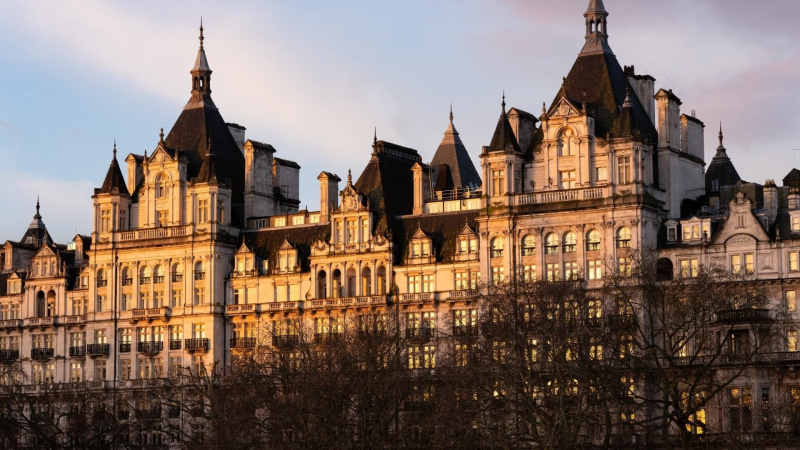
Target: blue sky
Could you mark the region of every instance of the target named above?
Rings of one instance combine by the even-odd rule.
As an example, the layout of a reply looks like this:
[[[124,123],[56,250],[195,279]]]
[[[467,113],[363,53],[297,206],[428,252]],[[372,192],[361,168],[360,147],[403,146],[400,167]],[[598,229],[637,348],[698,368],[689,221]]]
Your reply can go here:
[[[274,144],[280,156],[301,164],[301,204],[318,209],[318,173],[323,170],[358,175],[368,161],[374,126],[379,138],[417,149],[426,161],[431,158],[446,128],[449,104],[453,103],[456,126],[476,162],[481,145],[488,145],[500,110],[500,94],[505,88],[508,104],[539,115],[543,101],[550,103],[583,44],[585,0],[553,2],[536,0],[395,2],[315,1],[275,2],[3,2],[0,6],[0,221],[0,240],[20,239],[32,217],[37,194],[41,194],[42,216],[55,240],[66,243],[76,232],[91,233],[91,189],[100,186],[108,167],[114,138],[122,155],[154,149],[161,126],[169,130],[189,97],[189,71],[196,55],[199,15],[204,17],[207,56],[213,72],[213,97],[225,120],[247,126],[247,137]],[[610,44],[621,63],[656,77],[656,88],[671,88],[683,101],[684,113],[694,109],[706,125],[706,159],[713,157],[719,120],[724,123],[726,147],[741,176],[749,182],[783,178],[793,164],[792,148],[800,148],[800,116],[795,112],[800,96],[797,83],[800,32],[791,21],[800,15],[800,2],[787,0],[667,1],[604,0],[609,16]]]

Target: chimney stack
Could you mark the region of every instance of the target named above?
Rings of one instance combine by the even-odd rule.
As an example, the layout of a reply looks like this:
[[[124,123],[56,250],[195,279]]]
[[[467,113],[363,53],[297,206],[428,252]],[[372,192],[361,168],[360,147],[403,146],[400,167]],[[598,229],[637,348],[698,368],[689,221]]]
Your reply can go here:
[[[338,208],[338,199],[339,195],[338,184],[341,180],[338,176],[332,173],[323,171],[318,178],[320,181],[320,222],[325,223],[329,222],[331,212]]]

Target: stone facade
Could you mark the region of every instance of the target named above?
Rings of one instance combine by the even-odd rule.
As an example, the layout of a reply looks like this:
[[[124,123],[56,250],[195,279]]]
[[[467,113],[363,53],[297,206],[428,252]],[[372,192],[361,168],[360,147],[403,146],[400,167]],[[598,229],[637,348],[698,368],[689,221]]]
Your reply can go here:
[[[539,117],[504,104],[491,143],[480,151],[480,170],[465,166],[465,148],[453,126],[453,113],[433,166],[427,166],[417,151],[374,138],[370,160],[355,183],[349,173],[341,191],[339,175],[320,173],[321,199],[320,211],[298,210],[299,164],[275,157],[273,146],[244,138],[245,127],[224,123],[210,95],[211,72],[201,43],[192,77],[192,96],[166,139],[163,132],[151,154],[126,156],[127,177],[117,163],[116,149],[103,185],[93,196],[93,228],[90,236],[78,235],[67,246],[53,243],[38,212],[21,240],[4,242],[0,278],[0,362],[21,364],[32,383],[88,381],[97,386],[134,386],[137,380],[169,376],[176,367],[224,366],[263,336],[288,340],[298,323],[328,333],[344,315],[392,311],[407,316],[420,330],[447,327],[455,311],[473,309],[476,289],[513,275],[545,281],[582,275],[589,287],[600,286],[605,270],[623,270],[635,248],[654,248],[672,264],[675,276],[689,276],[697,265],[727,266],[752,273],[774,299],[774,307],[796,314],[795,294],[800,288],[800,176],[789,174],[780,189],[770,180],[762,186],[741,182],[721,143],[714,160],[726,163],[704,174],[703,122],[680,113],[681,100],[667,88],[654,92],[655,79],[619,65],[608,44],[607,15],[600,1],[588,10],[586,44],[548,109],[545,104]],[[777,383],[774,374],[754,369],[740,387],[759,392]],[[433,348],[447,344],[431,340]]]

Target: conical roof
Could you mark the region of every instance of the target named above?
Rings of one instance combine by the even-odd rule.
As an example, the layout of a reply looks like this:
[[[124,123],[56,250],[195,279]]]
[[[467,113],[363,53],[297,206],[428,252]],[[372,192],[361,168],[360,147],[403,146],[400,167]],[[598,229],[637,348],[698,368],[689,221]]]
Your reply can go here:
[[[453,185],[460,188],[481,186],[481,179],[470,157],[468,152],[460,138],[458,133],[454,126],[452,110],[451,108],[450,117],[450,122],[438,147],[430,164],[436,169],[444,164],[448,166]]]
[[[507,153],[520,152],[520,149],[512,128],[508,119],[505,108],[505,100],[503,95],[502,111],[490,144],[487,150],[490,153],[496,152]]]
[[[116,153],[116,144],[114,144],[113,156],[107,173],[99,193],[119,195],[129,195],[126,183],[117,160]]]
[[[40,214],[40,204],[37,196],[36,212],[28,228],[19,242],[23,244],[28,244],[38,246],[44,244],[52,245],[53,243]]]
[[[707,195],[718,193],[723,186],[728,186],[733,185],[740,181],[741,179],[726,151],[723,141],[722,127],[720,123],[719,141],[719,145],[713,158],[707,169],[705,177],[705,186]]]

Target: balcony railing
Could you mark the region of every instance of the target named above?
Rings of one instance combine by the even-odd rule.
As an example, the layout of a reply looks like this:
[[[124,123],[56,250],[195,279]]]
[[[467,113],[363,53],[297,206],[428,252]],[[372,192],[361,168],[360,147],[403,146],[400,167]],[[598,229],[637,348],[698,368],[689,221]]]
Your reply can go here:
[[[252,337],[235,337],[230,339],[230,347],[238,349],[241,348],[251,348],[255,347],[256,343],[256,338]]]
[[[260,305],[256,304],[236,304],[232,305],[226,305],[226,314],[232,315],[237,314],[246,314],[255,312],[260,311]],[[280,308],[279,302],[275,302]],[[274,309],[280,309],[279,307]],[[270,303],[270,308],[272,305]]]
[[[141,277],[139,280],[139,284],[142,285],[146,285],[150,284],[151,280],[151,278],[149,277]]]
[[[272,345],[279,347],[283,347],[297,345],[299,342],[299,336],[294,334],[277,334],[272,336]]]
[[[462,337],[475,336],[478,330],[476,325],[453,325],[453,337]]]
[[[195,338],[193,339],[185,339],[185,346],[186,350],[191,351],[209,351],[209,338]]]
[[[31,359],[46,359],[53,358],[55,354],[54,348],[32,348],[31,351]]]
[[[767,322],[773,320],[769,309],[737,309],[735,310],[725,310],[717,313],[717,318],[718,322],[733,323]]]
[[[205,280],[205,272],[195,272],[194,277],[195,281]]]
[[[171,309],[165,306],[165,307],[156,308],[134,309],[132,311],[132,319],[148,319],[159,318],[163,319],[170,315]]]
[[[87,346],[84,345],[80,346],[71,346],[69,349],[69,356],[72,357],[85,357],[86,355],[86,347]]]
[[[434,330],[433,327],[424,326],[419,328],[406,328],[406,339],[415,339],[428,340],[432,338],[434,334]]]
[[[54,323],[54,317],[33,317],[28,319],[28,324],[32,326],[52,326]]]
[[[86,315],[69,315],[71,316],[67,316],[63,317],[63,322],[68,325],[71,325],[80,324],[84,323],[86,319]]]
[[[181,273],[177,274],[172,274],[172,282],[182,282],[183,280],[183,274]]]
[[[131,351],[132,344],[129,342],[125,343],[120,343],[119,352],[122,353],[130,353]]]
[[[163,284],[164,282],[164,278],[166,278],[162,275],[160,276],[154,276],[154,284]]]
[[[0,328],[18,328],[22,326],[22,320],[20,319],[7,319],[5,320],[0,320]]]
[[[338,340],[341,335],[340,332],[328,331],[326,332],[321,332],[315,333],[314,338],[316,343],[331,342]]]
[[[400,294],[400,303],[408,303],[427,302],[431,302],[435,300],[435,293],[431,292],[424,292],[422,293]]]
[[[181,350],[183,340],[181,339],[171,339],[169,342],[169,349],[172,350]]]
[[[86,346],[86,353],[90,356],[108,356],[110,349],[110,345],[106,343],[104,344],[99,344],[90,344]]]
[[[141,239],[147,239],[184,236],[189,234],[188,226],[182,225],[183,226],[167,227],[162,227],[138,230],[124,231],[119,233],[120,241],[129,241]]]
[[[463,290],[459,290],[449,291],[448,299],[468,299],[476,297],[478,295],[478,291],[475,289],[465,289]]]
[[[122,284],[122,286],[132,286],[133,284],[133,279],[131,278],[123,278],[121,282]]]
[[[108,281],[104,279],[98,279],[97,282],[97,286],[98,288],[102,287],[106,287],[108,283]]]
[[[0,349],[0,361],[11,361],[19,359],[19,350],[2,349],[1,351]]]
[[[163,350],[163,341],[158,340],[153,340],[149,341],[137,342],[137,352],[149,355],[153,355],[158,353]]]
[[[597,188],[588,188],[551,191],[539,193],[530,193],[517,195],[515,203],[517,205],[539,204],[594,199],[605,197],[604,188],[599,187]]]

